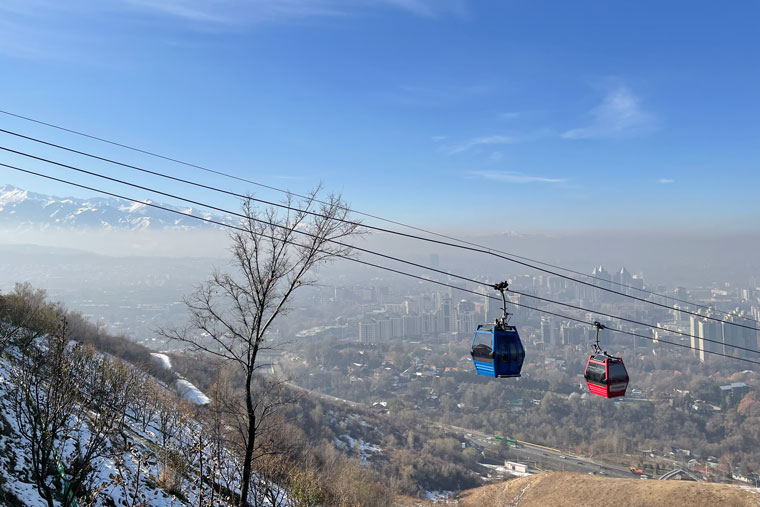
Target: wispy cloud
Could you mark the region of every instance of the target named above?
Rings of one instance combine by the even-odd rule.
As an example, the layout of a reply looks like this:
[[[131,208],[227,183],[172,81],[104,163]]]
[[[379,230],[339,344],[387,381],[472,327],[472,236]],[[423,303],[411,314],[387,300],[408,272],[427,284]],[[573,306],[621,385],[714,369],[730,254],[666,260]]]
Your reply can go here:
[[[478,178],[505,183],[565,183],[569,180],[565,178],[556,178],[540,176],[530,175],[519,172],[511,171],[491,171],[475,170],[466,172],[466,176],[470,178]]]
[[[459,144],[450,146],[445,148],[444,152],[450,155],[452,155],[468,151],[476,148],[485,146],[504,145],[516,144],[521,141],[518,137],[509,135],[493,135],[476,138],[474,138]]]
[[[66,2],[51,2],[47,0],[3,0],[0,4],[0,55],[35,60],[67,60],[67,48],[86,49],[88,35],[79,33],[76,29],[63,28],[63,20],[80,19],[84,18],[83,13],[87,13],[86,6],[82,5],[82,0],[70,0]]]
[[[347,2],[335,0],[224,0],[213,2],[205,0],[119,0],[123,5],[148,12],[154,12],[200,24],[223,25],[244,25],[263,22],[348,15],[351,11]]]
[[[569,130],[561,134],[562,138],[571,140],[627,136],[641,134],[650,130],[656,125],[656,117],[642,107],[640,99],[627,87],[620,85],[609,91],[601,103],[590,111],[591,122],[586,126]]]
[[[211,2],[207,0],[118,0],[124,4],[200,23],[239,24],[293,19],[353,15],[369,8],[386,7],[395,8],[421,17],[434,18],[444,15],[454,15],[461,16],[466,13],[466,0],[240,0],[222,0]]]
[[[416,15],[426,17],[437,17],[441,15],[452,14],[458,16],[464,16],[467,12],[465,0],[376,0],[378,3],[391,5],[405,10]]]
[[[662,178],[660,180],[659,178],[659,183],[664,184],[670,184],[675,183],[675,181],[674,179]]]
[[[190,30],[221,31],[241,30],[256,24],[298,22],[310,20],[363,15],[370,11],[390,10],[425,18],[466,15],[467,0],[100,0],[0,0],[0,55],[30,59],[69,59],[69,55],[87,54],[90,47],[98,45],[97,36],[76,26],[92,18],[92,23],[102,26],[112,21],[118,23],[124,14],[149,17],[160,17],[181,22]]]

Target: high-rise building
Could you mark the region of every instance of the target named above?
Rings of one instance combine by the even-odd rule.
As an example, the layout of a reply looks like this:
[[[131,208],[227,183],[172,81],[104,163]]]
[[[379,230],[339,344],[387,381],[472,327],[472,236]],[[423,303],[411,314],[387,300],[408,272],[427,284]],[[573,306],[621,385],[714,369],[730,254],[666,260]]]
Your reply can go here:
[[[587,341],[586,330],[585,326],[583,327],[577,325],[569,322],[565,322],[560,325],[559,332],[559,339],[562,345],[577,345],[582,344]]]
[[[392,338],[404,338],[403,329],[403,321],[402,317],[397,316],[390,319],[392,331],[391,330]]]
[[[475,324],[475,305],[471,302],[466,300],[462,300],[457,304],[456,313],[456,327],[452,327],[452,330],[456,329],[459,334],[465,335],[469,335],[474,332]]]
[[[559,331],[553,318],[549,317],[541,317],[540,330],[543,343],[545,348],[557,345],[559,341]]]
[[[452,324],[452,320],[456,323],[456,318],[452,309],[452,305],[451,300],[448,295],[444,295],[440,301],[440,303],[436,312],[436,331],[442,333],[446,333],[456,329]]]
[[[721,323],[713,320],[707,319],[703,317],[692,315],[690,319],[691,346],[693,353],[701,362],[705,362],[707,353],[713,352],[724,353],[723,346],[723,332]]]
[[[366,319],[359,323],[359,338],[362,343],[370,343],[377,342],[379,335],[379,327],[377,322],[373,319]]]
[[[384,341],[389,341],[392,337],[392,324],[390,319],[385,318],[377,320],[378,328],[378,339]]]
[[[632,276],[625,267],[621,267],[620,271],[616,275],[613,281],[625,285],[630,285],[632,280]]]
[[[732,325],[730,323],[739,323],[747,325],[743,312],[737,312],[725,317],[721,323],[723,339],[723,352],[728,355],[741,354],[745,351],[735,348],[738,347],[758,351],[757,331],[744,327]]]
[[[744,312],[734,311],[717,321],[708,319],[701,316],[690,316],[691,347],[695,355],[704,363],[706,356],[706,352],[716,352],[729,355],[743,355],[743,351],[738,347],[758,351],[758,337],[757,332],[749,328],[733,325],[731,323],[746,323]],[[706,316],[712,315],[708,312]]]
[[[403,327],[403,334],[404,338],[415,338],[420,336],[422,332],[422,321],[421,317],[417,313],[412,315],[405,315],[402,317]]]
[[[612,280],[612,276],[606,271],[602,265],[598,265],[592,272],[592,274],[595,278],[593,281],[594,285],[601,288],[608,289],[612,288],[610,282]],[[595,302],[609,300],[611,294],[594,289],[592,299]]]

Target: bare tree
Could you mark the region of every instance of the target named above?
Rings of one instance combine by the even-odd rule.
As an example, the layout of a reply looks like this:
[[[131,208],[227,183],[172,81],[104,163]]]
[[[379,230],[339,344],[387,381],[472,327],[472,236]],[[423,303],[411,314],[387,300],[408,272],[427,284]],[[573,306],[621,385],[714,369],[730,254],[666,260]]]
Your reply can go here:
[[[134,389],[137,384],[138,371],[117,359],[111,359],[98,355],[90,345],[77,345],[71,350],[75,353],[73,359],[80,363],[74,370],[80,374],[76,380],[80,386],[79,397],[73,421],[77,424],[71,431],[72,451],[66,456],[62,456],[71,491],[77,496],[86,492],[95,472],[94,465],[97,459],[109,455],[112,438],[124,433],[127,412]]]
[[[158,411],[161,395],[161,386],[147,374],[141,373],[138,377],[134,395],[131,397],[129,410],[130,410],[143,432],[146,432],[154,417]]]
[[[256,384],[255,373],[260,364],[260,352],[270,346],[265,339],[276,318],[288,311],[288,305],[297,289],[315,283],[313,268],[322,262],[351,254],[351,248],[341,241],[357,233],[357,224],[347,220],[348,209],[339,196],[330,195],[325,201],[318,200],[319,186],[300,201],[290,195],[285,199],[286,211],[279,211],[273,207],[260,209],[249,199],[243,203],[244,220],[240,223],[240,229],[231,234],[233,263],[236,273],[232,275],[217,271],[191,295],[184,299],[191,315],[189,327],[182,330],[161,330],[162,336],[190,345],[191,350],[205,352],[237,366],[244,379],[245,413],[245,445],[240,505],[247,505],[256,443],[257,429],[271,399],[254,391]]]
[[[14,409],[20,434],[26,442],[31,463],[32,476],[40,494],[50,507],[54,505],[55,486],[50,477],[50,470],[59,471],[57,453],[60,446],[55,438],[67,437],[70,433],[71,421],[75,412],[79,388],[76,377],[72,372],[73,363],[67,345],[65,320],[63,320],[57,330],[47,336],[46,348],[31,345],[23,350],[11,373],[11,379],[14,389]]]
[[[40,339],[40,343],[32,342],[23,348],[11,371],[15,412],[20,434],[27,445],[32,466],[31,471],[40,494],[51,507],[54,503],[57,476],[64,480],[65,487],[62,506],[75,504],[75,499],[85,495],[95,471],[94,463],[109,452],[110,437],[121,432],[125,424],[124,418],[136,377],[134,370],[118,360],[112,360],[101,356],[90,346],[70,342],[66,318],[61,317],[58,328]]]

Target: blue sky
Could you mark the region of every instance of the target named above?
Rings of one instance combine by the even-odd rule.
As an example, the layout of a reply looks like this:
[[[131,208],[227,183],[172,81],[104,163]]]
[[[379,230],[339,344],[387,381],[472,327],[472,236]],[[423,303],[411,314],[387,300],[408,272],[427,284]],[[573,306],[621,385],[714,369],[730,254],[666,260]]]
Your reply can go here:
[[[756,2],[710,3],[706,2],[398,0],[70,0],[5,0],[0,6],[0,108],[100,135],[273,185],[304,191],[322,179],[329,190],[341,191],[356,209],[447,231],[490,232],[570,232],[594,230],[758,232],[759,201],[760,33],[756,28],[760,7]],[[3,117],[0,127],[25,132],[204,182],[275,197],[263,191]],[[54,194],[87,195],[63,186],[3,171],[0,181]],[[225,199],[110,169],[112,173],[232,207]],[[2,136],[0,145],[43,153],[99,170],[105,168]],[[42,167],[0,152],[0,160]]]

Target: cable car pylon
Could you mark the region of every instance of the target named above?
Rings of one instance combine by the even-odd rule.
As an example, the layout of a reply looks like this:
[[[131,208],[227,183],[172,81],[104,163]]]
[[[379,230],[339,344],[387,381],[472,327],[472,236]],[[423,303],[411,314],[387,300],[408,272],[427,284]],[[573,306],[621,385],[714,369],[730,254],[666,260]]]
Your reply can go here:
[[[481,375],[500,378],[519,377],[525,355],[525,351],[515,326],[510,326],[508,322],[510,314],[507,312],[506,297],[505,293],[508,288],[508,281],[493,284],[492,288],[500,292],[503,304],[501,317],[495,319],[493,324],[480,324],[475,331],[471,346],[471,353],[476,372]]]

